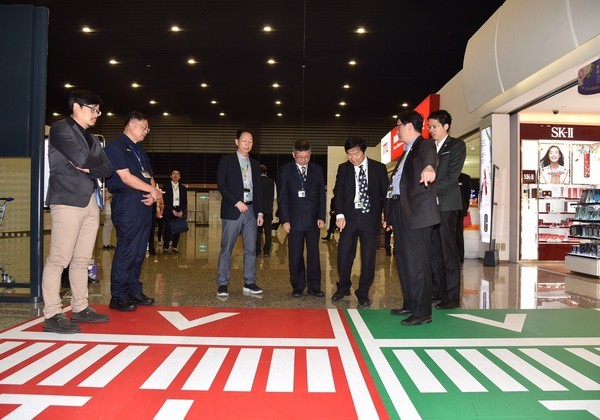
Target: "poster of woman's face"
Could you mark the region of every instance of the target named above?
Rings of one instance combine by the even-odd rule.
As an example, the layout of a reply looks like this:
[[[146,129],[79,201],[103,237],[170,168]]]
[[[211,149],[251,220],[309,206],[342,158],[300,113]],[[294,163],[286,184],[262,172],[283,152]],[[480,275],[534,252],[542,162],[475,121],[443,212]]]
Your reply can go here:
[[[568,144],[556,142],[544,142],[540,141],[539,146],[539,151],[540,161],[538,181],[541,184],[570,184],[570,170],[569,172],[570,157],[569,153],[570,149]]]
[[[600,143],[586,142],[572,145],[572,184],[595,185],[600,183]]]

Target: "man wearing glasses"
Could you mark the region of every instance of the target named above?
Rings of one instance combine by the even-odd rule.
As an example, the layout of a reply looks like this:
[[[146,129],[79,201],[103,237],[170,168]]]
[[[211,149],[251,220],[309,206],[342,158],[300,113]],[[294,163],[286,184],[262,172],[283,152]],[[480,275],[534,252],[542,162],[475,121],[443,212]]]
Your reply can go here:
[[[98,178],[108,177],[112,172],[112,167],[98,140],[90,131],[101,114],[100,109],[101,100],[95,93],[85,90],[74,90],[69,97],[70,117],[53,123],[50,130],[48,154],[50,173],[46,203],[50,208],[52,220],[51,225],[51,238],[49,255],[44,269],[42,281],[42,291],[44,299],[44,331],[66,334],[79,332],[80,328],[76,323],[100,323],[109,321],[108,315],[97,313],[88,303],[88,273],[87,268],[92,256],[100,221],[100,207],[102,203],[97,200]],[[69,267],[69,278],[72,295],[71,303],[72,309],[71,320],[68,320],[62,310],[62,303],[60,295],[61,276],[65,267]]]
[[[112,219],[117,235],[117,243],[111,271],[111,299],[109,308],[121,311],[133,311],[140,305],[148,306],[153,304],[155,300],[143,294],[143,286],[139,279],[147,245],[152,222],[152,205],[162,197],[162,193],[157,187],[153,177],[149,157],[141,146],[141,143],[149,132],[148,119],[144,114],[134,111],[125,118],[124,132],[106,147],[106,153],[112,164],[114,173],[107,181],[108,190],[113,194],[112,205]]]

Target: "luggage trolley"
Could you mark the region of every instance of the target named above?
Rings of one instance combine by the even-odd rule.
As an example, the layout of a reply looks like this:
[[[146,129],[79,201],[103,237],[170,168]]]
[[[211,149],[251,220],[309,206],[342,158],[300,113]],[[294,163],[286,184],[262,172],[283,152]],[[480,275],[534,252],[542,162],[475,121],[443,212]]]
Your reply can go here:
[[[3,220],[7,212],[8,207],[8,203],[15,199],[12,197],[0,197],[0,201],[2,201],[2,204],[0,204],[0,226],[2,226]],[[9,275],[4,268],[4,264],[0,262],[1,282],[3,284],[8,284],[12,285],[14,282],[14,278]]]

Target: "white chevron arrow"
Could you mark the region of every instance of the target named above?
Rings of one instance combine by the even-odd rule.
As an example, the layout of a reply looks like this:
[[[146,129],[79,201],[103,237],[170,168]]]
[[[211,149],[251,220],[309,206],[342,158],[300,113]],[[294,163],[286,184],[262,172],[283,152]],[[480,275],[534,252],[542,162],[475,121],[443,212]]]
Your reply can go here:
[[[176,311],[158,311],[161,315],[176,327],[180,331],[184,330],[209,323],[223,319],[233,316],[240,314],[238,313],[229,313],[221,312],[198,318],[193,320],[189,320],[183,316],[180,312]]]
[[[497,321],[468,314],[448,314],[448,315],[463,319],[470,321],[517,332],[521,333],[525,322],[527,314],[506,314],[504,322]]]

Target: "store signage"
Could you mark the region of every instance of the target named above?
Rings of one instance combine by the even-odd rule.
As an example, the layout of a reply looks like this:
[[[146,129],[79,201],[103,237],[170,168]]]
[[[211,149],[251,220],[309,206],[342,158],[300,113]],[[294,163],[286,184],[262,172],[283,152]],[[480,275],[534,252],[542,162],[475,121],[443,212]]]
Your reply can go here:
[[[480,179],[480,197],[479,201],[480,215],[480,230],[481,238],[483,243],[490,243],[491,239],[491,230],[492,200],[491,201],[492,192],[492,127],[488,126],[480,129],[480,164],[481,168]]]
[[[536,184],[536,171],[534,170],[522,170],[522,183],[525,184]]]
[[[552,127],[551,130],[551,136],[552,138],[556,138],[569,139],[574,138],[574,128],[572,127]]]
[[[578,72],[578,92],[583,95],[591,95],[600,93],[600,59],[589,64],[582,68]]]

